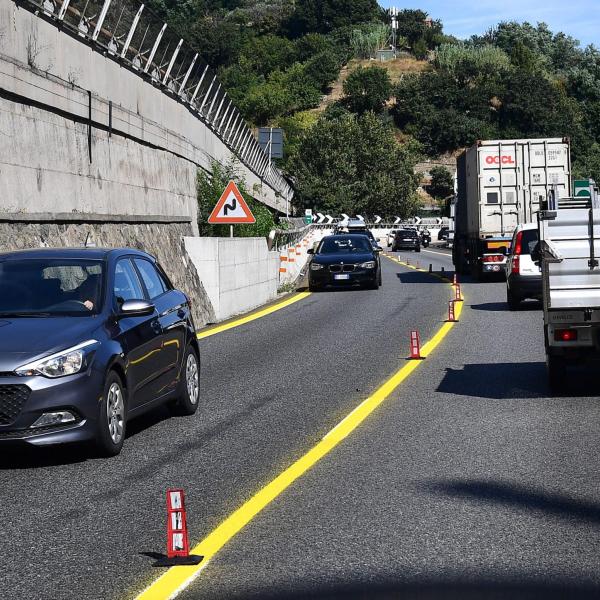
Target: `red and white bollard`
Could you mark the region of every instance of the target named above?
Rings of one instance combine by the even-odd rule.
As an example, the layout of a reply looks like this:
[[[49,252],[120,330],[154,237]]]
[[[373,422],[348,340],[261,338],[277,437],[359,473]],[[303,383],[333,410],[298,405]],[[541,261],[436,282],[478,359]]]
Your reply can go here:
[[[203,560],[203,556],[190,555],[189,550],[189,543],[187,523],[187,516],[185,506],[185,497],[183,489],[169,489],[167,492],[167,557],[158,560],[154,566],[166,567],[184,565],[197,565]]]
[[[420,343],[420,337],[418,331],[412,331],[410,339],[410,360],[421,360],[424,358],[421,356]]]
[[[456,284],[455,291],[455,301],[458,302],[463,302],[463,296],[462,298],[461,288],[460,284]]]
[[[456,272],[453,277],[453,281],[452,285],[455,286],[459,285],[458,284],[458,280]]]
[[[454,323],[458,322],[456,318],[455,305],[455,300],[451,300],[453,301],[449,301],[448,318],[448,322],[453,323]]]

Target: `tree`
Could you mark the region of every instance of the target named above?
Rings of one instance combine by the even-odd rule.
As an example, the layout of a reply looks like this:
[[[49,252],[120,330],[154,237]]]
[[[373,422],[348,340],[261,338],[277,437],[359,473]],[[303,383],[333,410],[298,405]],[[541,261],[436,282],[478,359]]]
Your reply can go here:
[[[415,145],[399,145],[390,128],[371,112],[360,116],[347,114],[331,120],[322,119],[304,134],[296,155],[291,162],[291,170],[297,182],[297,203],[304,208],[319,208],[332,214],[373,214],[407,216],[413,211],[417,203],[416,190],[418,183],[414,170],[418,155]]]
[[[284,70],[290,67],[297,59],[296,47],[290,40],[274,35],[266,35],[264,36],[251,38],[241,49],[241,54],[247,65],[253,72],[259,75],[267,76],[275,70]]]
[[[454,178],[448,169],[442,166],[435,166],[430,170],[431,178],[431,182],[427,189],[428,193],[438,200],[442,200],[451,195],[454,191]]]
[[[360,114],[369,111],[377,113],[381,112],[392,93],[392,84],[387,70],[380,67],[375,66],[366,68],[360,67],[351,73],[344,83],[343,87],[345,96],[344,102],[350,111]]]
[[[299,37],[307,33],[328,33],[335,29],[377,20],[380,14],[377,0],[304,0],[296,3],[296,8],[287,25],[288,30],[292,36]]]

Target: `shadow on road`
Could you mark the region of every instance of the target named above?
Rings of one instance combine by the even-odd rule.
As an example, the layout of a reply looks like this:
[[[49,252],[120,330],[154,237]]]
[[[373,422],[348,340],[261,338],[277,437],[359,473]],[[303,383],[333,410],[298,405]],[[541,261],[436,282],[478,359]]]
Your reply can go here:
[[[533,511],[540,511],[571,520],[576,519],[600,525],[600,505],[595,503],[576,499],[564,495],[554,494],[514,484],[480,480],[456,480],[450,481],[429,483],[422,487],[430,493],[460,498],[488,504],[499,504],[524,508]]]
[[[557,397],[556,393],[551,392],[548,386],[546,367],[544,362],[533,362],[527,363],[519,362],[517,363],[498,363],[468,364],[462,369],[447,369],[446,374],[437,389],[438,392],[469,397],[475,397],[495,399],[519,399],[550,398]],[[598,381],[591,369],[575,368],[567,373],[568,383],[560,396],[565,397],[594,397],[598,396],[600,388]]]
[[[432,277],[430,274],[416,271],[408,272],[397,273],[396,275],[402,283],[413,284],[440,284],[449,285],[449,282],[440,279],[436,277]],[[452,272],[441,273],[442,276],[452,280]],[[435,274],[440,275],[440,272]]]
[[[479,304],[475,304],[468,306],[472,309],[477,311],[498,312],[533,312],[542,310],[542,306],[541,302],[533,300],[534,301],[527,301],[522,303],[517,311],[510,311],[507,302],[495,302]]]
[[[295,586],[294,591],[282,589],[278,590],[273,586],[255,593],[230,596],[230,600],[273,600],[277,599],[294,600],[447,600],[572,600],[599,598],[600,589],[566,581],[554,583],[523,581],[515,577],[511,579],[505,575],[496,577],[482,573],[480,575],[474,574],[467,579],[435,579],[423,574],[421,581],[402,582],[402,576],[397,577],[400,581],[387,580],[382,576],[377,576],[377,582],[365,581],[347,582],[320,587],[316,585]]]

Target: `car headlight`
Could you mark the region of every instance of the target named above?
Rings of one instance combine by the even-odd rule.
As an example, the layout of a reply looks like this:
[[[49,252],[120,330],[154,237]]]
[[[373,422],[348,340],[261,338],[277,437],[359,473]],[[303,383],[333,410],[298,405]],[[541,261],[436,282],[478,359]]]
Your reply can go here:
[[[20,376],[26,376],[41,375],[50,378],[57,378],[75,374],[80,372],[88,367],[90,355],[99,343],[97,340],[89,340],[76,346],[36,361],[27,364],[15,370],[16,374]]]
[[[359,266],[364,269],[372,269],[376,268],[376,262],[374,261],[369,261],[361,264]]]
[[[324,265],[312,262],[310,268],[311,270],[315,271],[324,269]]]

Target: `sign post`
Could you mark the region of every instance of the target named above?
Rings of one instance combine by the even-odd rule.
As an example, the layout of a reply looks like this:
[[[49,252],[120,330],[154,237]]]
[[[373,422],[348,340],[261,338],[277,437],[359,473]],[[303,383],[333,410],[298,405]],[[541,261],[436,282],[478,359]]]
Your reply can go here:
[[[226,224],[230,224],[230,237],[234,237],[233,225],[238,224],[252,224],[256,222],[255,218],[234,181],[230,181],[208,219],[208,223],[213,225]]]

